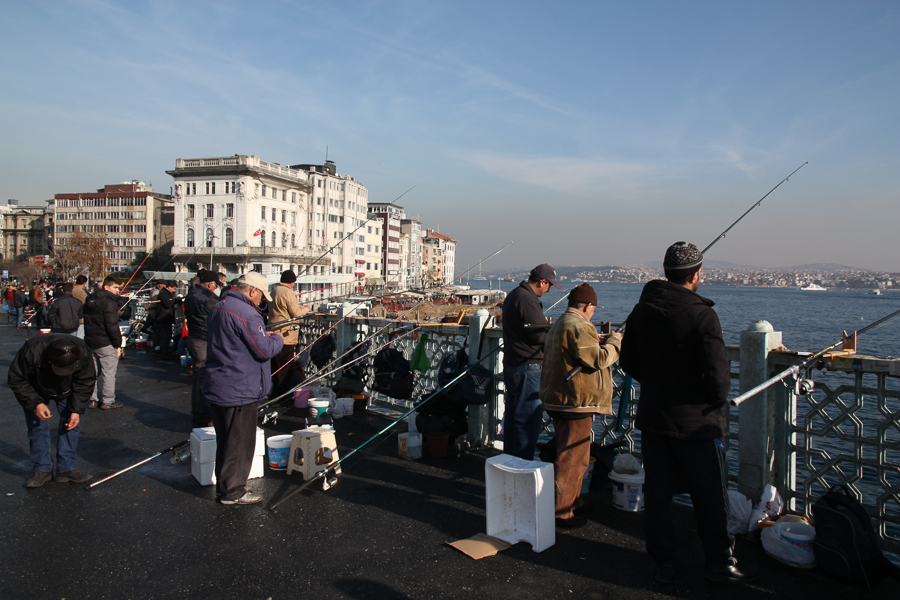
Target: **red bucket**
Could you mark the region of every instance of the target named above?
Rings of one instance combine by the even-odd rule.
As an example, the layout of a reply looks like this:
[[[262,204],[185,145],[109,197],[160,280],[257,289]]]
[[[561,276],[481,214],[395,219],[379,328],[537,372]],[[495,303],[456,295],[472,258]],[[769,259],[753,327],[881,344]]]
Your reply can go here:
[[[432,432],[424,434],[425,450],[430,458],[444,458],[447,456],[449,443],[449,432]]]

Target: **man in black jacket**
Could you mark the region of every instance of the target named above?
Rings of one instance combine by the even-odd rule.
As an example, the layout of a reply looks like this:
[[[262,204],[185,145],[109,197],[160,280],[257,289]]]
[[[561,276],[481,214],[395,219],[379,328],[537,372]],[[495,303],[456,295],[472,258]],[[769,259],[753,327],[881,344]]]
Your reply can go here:
[[[118,353],[122,340],[118,315],[118,296],[122,282],[111,276],[104,278],[102,287],[90,295],[84,305],[85,340],[97,363],[98,381],[89,404],[89,408],[111,409],[119,408],[123,405],[115,400],[115,381],[118,362]]]
[[[191,289],[184,302],[184,311],[188,326],[188,349],[191,356],[193,368],[193,385],[191,395],[191,403],[192,421],[194,427],[204,427],[210,425],[211,417],[209,405],[204,401],[202,392],[207,356],[207,318],[211,308],[221,299],[214,293],[218,286],[218,278],[217,273],[203,269],[198,274],[199,284]]]
[[[711,301],[698,295],[703,255],[693,244],[678,242],[668,248],[664,260],[665,280],[654,280],[645,285],[639,302],[628,317],[620,355],[620,366],[641,384],[635,427],[641,431],[641,449],[645,471],[645,539],[648,553],[657,565],[656,581],[669,584],[676,578],[678,551],[672,525],[671,504],[676,485],[683,480],[689,490],[706,559],[705,577],[714,581],[750,581],[759,575],[739,567],[733,556],[734,538],[727,532],[727,468],[722,440],[727,433],[725,405],[730,385],[730,371],[719,321]]]
[[[544,315],[540,299],[552,286],[559,287],[555,282],[556,272],[549,264],[541,264],[531,271],[529,278],[509,293],[503,304],[502,317],[504,352],[503,366],[505,390],[504,429],[504,453],[528,460],[533,460],[538,437],[542,425],[543,405],[539,397],[539,389],[543,359],[543,345],[549,326],[548,320]]]
[[[157,298],[158,304],[156,311],[156,322],[154,326],[154,354],[160,354],[162,358],[168,360],[174,357],[171,346],[172,335],[175,322],[175,306],[182,301],[176,297],[176,281],[167,281],[165,288],[160,291]]]
[[[25,411],[34,475],[26,482],[26,488],[38,488],[51,479],[52,470],[49,402],[54,401],[59,412],[56,482],[86,483],[91,477],[78,469],[76,460],[80,420],[96,381],[94,364],[86,344],[81,340],[70,335],[51,333],[30,338],[18,351],[8,371],[8,384]]]
[[[52,333],[58,333],[75,334],[79,326],[79,322],[83,317],[83,304],[73,295],[74,285],[72,282],[67,282],[62,287],[62,294],[54,300],[49,310],[49,320]]]
[[[13,301],[13,306],[16,310],[17,316],[17,328],[22,328],[23,326],[24,309],[27,304],[27,297],[23,290],[21,285],[19,285],[14,292]]]

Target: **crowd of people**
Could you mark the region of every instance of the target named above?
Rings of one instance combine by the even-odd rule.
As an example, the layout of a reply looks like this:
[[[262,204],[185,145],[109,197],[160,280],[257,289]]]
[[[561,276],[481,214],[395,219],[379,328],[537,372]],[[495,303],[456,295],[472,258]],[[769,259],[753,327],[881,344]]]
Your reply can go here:
[[[217,434],[217,499],[223,504],[254,504],[262,498],[246,488],[255,442],[257,405],[273,391],[272,373],[276,371],[275,390],[287,390],[302,374],[294,360],[298,339],[289,322],[268,333],[265,318],[277,323],[306,315],[310,307],[301,305],[293,288],[298,276],[292,271],[285,271],[271,296],[266,278],[252,271],[226,285],[224,274],[201,270],[196,274],[185,297],[177,293],[177,283],[172,280],[155,280],[148,298],[135,300],[148,310],[144,324],[152,334],[154,352],[160,360],[172,360],[181,344],[192,362],[191,413],[193,427],[214,426]],[[126,309],[133,299],[121,297],[122,281],[109,275],[89,295],[86,291],[87,279],[80,275],[74,282],[60,282],[54,290],[44,281],[37,282],[29,295],[35,303],[35,326],[49,324],[50,332],[30,338],[19,351],[8,374],[8,382],[25,412],[34,474],[26,483],[27,489],[39,488],[53,478],[48,405],[55,401],[60,419],[56,461],[56,482],[87,482],[91,477],[77,468],[76,456],[80,417],[88,409],[112,410],[124,406],[116,398],[116,373],[124,344],[121,323],[127,319]],[[16,296],[25,292],[14,284],[10,297],[15,307]],[[184,316],[181,329],[175,325],[179,316]]]

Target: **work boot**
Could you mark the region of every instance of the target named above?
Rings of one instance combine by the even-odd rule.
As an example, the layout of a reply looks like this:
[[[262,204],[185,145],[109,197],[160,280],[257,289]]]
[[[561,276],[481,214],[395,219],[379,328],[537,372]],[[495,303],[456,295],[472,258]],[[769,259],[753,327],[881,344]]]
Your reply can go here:
[[[655,574],[655,581],[667,585],[674,583],[678,574],[678,567],[674,564],[664,564],[657,567]]]
[[[26,488],[32,489],[37,488],[42,486],[51,479],[51,472],[41,472],[39,471],[34,473],[32,477],[26,482]]]
[[[234,500],[219,499],[219,502],[224,505],[246,505],[258,503],[262,501],[262,496],[247,490],[242,497]]]
[[[707,563],[704,576],[707,580],[717,582],[749,582],[754,581],[760,577],[759,572],[755,569],[751,569],[746,567],[738,568],[736,559],[732,558],[726,565],[722,566],[711,565]]]
[[[557,517],[555,520],[556,527],[563,529],[576,529],[582,527],[587,523],[587,519],[582,516],[575,516],[565,519]]]
[[[77,483],[85,483],[91,480],[92,476],[84,473],[77,468],[72,470],[64,472],[58,472],[56,478],[56,483],[66,483],[70,482]]]
[[[115,409],[123,407],[122,403],[116,401],[109,403],[103,403],[98,407],[102,410],[108,410]]]

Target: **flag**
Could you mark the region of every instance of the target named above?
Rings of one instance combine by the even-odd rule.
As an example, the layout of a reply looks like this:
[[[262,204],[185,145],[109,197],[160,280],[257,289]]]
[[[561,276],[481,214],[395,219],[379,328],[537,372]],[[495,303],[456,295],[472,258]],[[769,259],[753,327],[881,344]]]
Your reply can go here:
[[[261,229],[259,229],[252,235],[255,237],[261,236],[260,235],[261,233]]]

